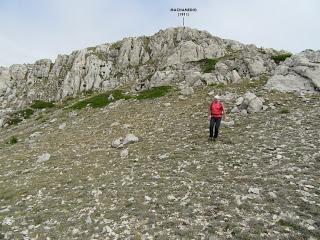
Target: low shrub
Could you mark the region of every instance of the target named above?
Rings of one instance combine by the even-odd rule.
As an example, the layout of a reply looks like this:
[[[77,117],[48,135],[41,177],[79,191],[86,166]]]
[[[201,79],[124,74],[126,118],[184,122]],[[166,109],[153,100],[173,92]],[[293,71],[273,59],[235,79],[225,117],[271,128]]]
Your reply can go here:
[[[164,96],[165,95],[172,90],[172,86],[160,86],[158,87],[154,87],[150,89],[141,91],[137,97],[135,98],[139,100],[144,99],[152,99]]]
[[[113,91],[112,91],[95,95],[84,100],[82,100],[72,105],[70,108],[75,109],[80,109],[84,108],[89,105],[90,106],[94,108],[95,108],[103,107],[107,105],[112,101],[108,100],[108,98],[112,93],[114,100],[127,99],[131,98],[129,96],[125,96],[121,90],[115,90]]]
[[[16,144],[18,141],[17,137],[13,136],[11,137],[10,138],[8,142],[10,144]]]
[[[286,54],[273,55],[271,58],[278,64],[281,62],[285,61],[287,58],[292,56],[292,54],[288,53]]]
[[[54,107],[54,103],[50,102],[48,102],[41,100],[35,100],[30,107],[34,109],[39,109],[50,108]]]

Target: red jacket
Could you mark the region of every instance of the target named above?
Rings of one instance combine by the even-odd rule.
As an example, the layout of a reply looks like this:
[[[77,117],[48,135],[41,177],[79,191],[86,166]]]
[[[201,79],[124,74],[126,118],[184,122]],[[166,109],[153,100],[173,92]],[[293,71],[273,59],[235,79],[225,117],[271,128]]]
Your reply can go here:
[[[222,114],[224,110],[223,104],[219,101],[213,101],[211,104],[211,116],[217,118],[222,117]]]

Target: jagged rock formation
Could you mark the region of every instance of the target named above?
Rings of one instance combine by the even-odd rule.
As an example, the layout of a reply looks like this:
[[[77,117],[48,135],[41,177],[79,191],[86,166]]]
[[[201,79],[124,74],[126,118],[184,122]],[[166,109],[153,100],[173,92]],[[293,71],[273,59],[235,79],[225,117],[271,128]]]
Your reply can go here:
[[[302,52],[287,59],[284,63],[277,67],[273,76],[269,80],[266,86],[269,89],[275,89],[281,91],[316,92],[315,91],[320,89],[320,51],[306,50]]]
[[[188,28],[169,28],[150,37],[127,38],[112,44],[104,44],[72,52],[70,55],[59,55],[53,64],[49,59],[38,60],[33,64],[22,64],[0,69],[0,103],[2,109],[9,108],[19,109],[36,99],[49,100],[53,101],[62,100],[69,96],[75,96],[82,92],[93,90],[110,90],[125,84],[136,90],[162,85],[184,82],[189,85],[211,84],[217,82],[227,83],[239,81],[243,78],[259,77],[260,73],[268,73],[277,66],[270,57],[277,52],[271,49],[262,49],[252,45],[245,45],[235,41],[222,39],[214,37],[207,32]],[[203,70],[199,61],[204,59],[213,59],[217,61],[215,69]]]

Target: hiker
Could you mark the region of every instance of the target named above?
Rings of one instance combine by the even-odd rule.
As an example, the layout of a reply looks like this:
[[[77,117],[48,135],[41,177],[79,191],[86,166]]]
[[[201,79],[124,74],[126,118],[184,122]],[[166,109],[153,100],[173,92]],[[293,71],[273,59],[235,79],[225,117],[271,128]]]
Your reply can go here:
[[[223,115],[225,121],[226,117],[226,115],[224,106],[220,101],[220,97],[217,95],[216,95],[213,100],[211,104],[209,105],[208,114],[208,118],[210,122],[209,133],[210,131],[209,140],[214,141],[217,139],[220,125],[221,121]],[[214,135],[213,132],[213,127],[214,129]]]

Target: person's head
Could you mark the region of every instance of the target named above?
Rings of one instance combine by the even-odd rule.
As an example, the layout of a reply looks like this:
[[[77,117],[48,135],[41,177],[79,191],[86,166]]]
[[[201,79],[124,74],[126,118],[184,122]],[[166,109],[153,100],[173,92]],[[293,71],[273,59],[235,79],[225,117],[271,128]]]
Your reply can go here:
[[[214,101],[216,102],[220,100],[220,96],[219,95],[215,95],[217,96],[214,96]]]

